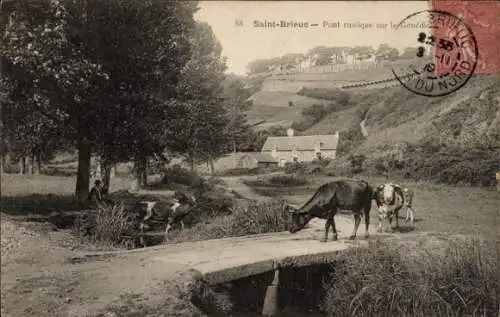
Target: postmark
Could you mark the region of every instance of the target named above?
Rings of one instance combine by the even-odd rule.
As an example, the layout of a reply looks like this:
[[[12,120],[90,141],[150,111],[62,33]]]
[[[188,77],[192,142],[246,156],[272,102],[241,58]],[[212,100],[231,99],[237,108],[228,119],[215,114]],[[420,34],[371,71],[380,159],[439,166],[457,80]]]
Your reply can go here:
[[[406,62],[393,67],[392,72],[401,85],[410,91],[419,95],[430,97],[438,97],[450,94],[458,90],[465,85],[474,74],[477,66],[479,53],[476,39],[470,27],[454,14],[440,10],[425,10],[410,15],[402,20],[397,26],[395,32],[415,26],[420,26],[415,29],[415,57]]]

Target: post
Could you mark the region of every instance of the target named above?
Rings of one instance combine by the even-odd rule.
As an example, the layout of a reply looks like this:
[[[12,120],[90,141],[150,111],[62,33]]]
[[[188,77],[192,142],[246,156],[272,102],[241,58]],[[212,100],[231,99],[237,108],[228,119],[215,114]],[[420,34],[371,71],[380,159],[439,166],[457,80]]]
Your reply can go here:
[[[272,317],[277,315],[279,310],[278,303],[278,299],[279,277],[279,270],[280,266],[278,262],[274,261],[273,265],[274,273],[274,277],[272,282],[267,288],[262,311],[262,315],[265,317]]]

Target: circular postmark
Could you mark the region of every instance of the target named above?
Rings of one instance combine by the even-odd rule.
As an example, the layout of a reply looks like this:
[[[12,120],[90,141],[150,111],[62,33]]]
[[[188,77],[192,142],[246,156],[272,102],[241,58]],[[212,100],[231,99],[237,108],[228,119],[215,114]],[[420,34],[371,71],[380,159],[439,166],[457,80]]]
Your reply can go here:
[[[405,54],[410,54],[407,59],[392,67],[392,73],[402,86],[411,91],[422,96],[435,97],[443,96],[454,92],[463,87],[474,74],[478,60],[478,49],[476,40],[471,28],[460,19],[449,12],[438,10],[425,10],[410,15],[401,21],[395,28],[397,37],[400,30],[413,31],[414,35],[414,43]]]

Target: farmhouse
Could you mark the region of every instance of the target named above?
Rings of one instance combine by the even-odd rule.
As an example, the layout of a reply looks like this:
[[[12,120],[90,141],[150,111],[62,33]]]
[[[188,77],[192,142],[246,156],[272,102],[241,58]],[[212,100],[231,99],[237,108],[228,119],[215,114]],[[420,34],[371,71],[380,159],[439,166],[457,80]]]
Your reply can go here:
[[[326,158],[333,159],[336,157],[336,153],[339,137],[339,133],[328,135],[293,136],[293,132],[289,132],[288,136],[282,137],[268,137],[261,151],[263,154],[267,154],[274,158],[279,164],[281,166],[288,162],[292,162],[296,161],[301,162],[310,162],[319,158]]]

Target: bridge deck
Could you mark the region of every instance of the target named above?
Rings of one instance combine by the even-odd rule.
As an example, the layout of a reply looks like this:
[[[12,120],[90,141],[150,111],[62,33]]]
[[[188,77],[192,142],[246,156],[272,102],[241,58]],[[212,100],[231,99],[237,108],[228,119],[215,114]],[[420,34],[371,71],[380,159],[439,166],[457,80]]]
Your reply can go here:
[[[360,225],[357,240],[352,241],[347,239],[353,228],[353,222],[350,217],[345,217],[338,215],[336,219],[337,230],[339,234],[339,241],[331,241],[331,232],[328,242],[324,243],[319,242],[324,230],[324,220],[312,220],[309,228],[294,234],[286,232],[258,235],[164,245],[127,251],[111,252],[122,256],[126,256],[131,253],[136,254],[152,263],[158,268],[164,268],[165,274],[174,268],[195,269],[211,284],[218,284],[272,270],[275,260],[282,266],[298,266],[330,262],[342,251],[352,247],[362,246],[368,243],[364,236],[364,223]],[[376,223],[370,227],[370,239],[397,237],[398,235],[408,237],[416,234],[376,234]],[[109,254],[110,252],[101,252],[97,255]]]

